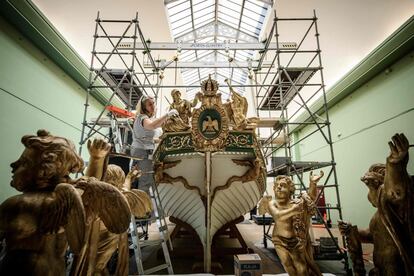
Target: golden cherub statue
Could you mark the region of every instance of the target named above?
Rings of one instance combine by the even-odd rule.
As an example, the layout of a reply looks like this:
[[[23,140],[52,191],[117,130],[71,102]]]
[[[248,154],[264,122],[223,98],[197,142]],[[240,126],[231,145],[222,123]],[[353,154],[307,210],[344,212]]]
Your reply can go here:
[[[371,219],[368,229],[359,230],[352,224],[340,221],[339,226],[341,233],[347,238],[349,250],[351,254],[351,258],[358,260],[362,259],[362,250],[359,249],[361,242],[374,244],[373,259],[375,267],[370,271],[369,275],[414,275],[414,184],[407,171],[409,142],[404,134],[395,134],[388,143],[391,151],[386,160],[386,164],[375,164],[370,167],[368,171],[361,179],[367,186],[369,190],[368,195],[368,200],[377,210]],[[358,262],[354,270],[359,275],[364,274],[365,270],[363,266],[363,262]]]
[[[65,275],[65,264],[64,257],[68,244],[75,255],[82,254],[84,247],[87,230],[87,222],[94,217],[100,217],[111,232],[123,232],[128,226],[129,222],[127,202],[123,196],[110,185],[98,181],[94,178],[84,178],[74,181],[70,179],[69,174],[82,171],[83,161],[76,151],[73,143],[62,137],[53,136],[44,130],[39,130],[36,135],[27,135],[20,139],[26,148],[18,160],[11,164],[13,176],[11,183],[21,194],[9,198],[0,205],[0,238],[6,238],[6,253],[0,267],[0,275]]]
[[[138,206],[142,202],[136,201],[132,204],[128,201],[133,201],[136,196],[125,196],[122,189],[123,183],[119,185],[119,181],[125,181],[125,174],[111,169],[113,165],[106,166],[107,158],[111,148],[110,144],[102,139],[96,139],[93,141],[88,141],[88,149],[90,157],[89,164],[86,173],[88,180],[97,178],[104,179],[105,189],[112,190],[112,195],[114,198],[104,198],[108,202],[102,202],[105,208],[111,208],[118,211],[110,211],[106,213],[114,222],[121,221],[118,226],[123,225],[117,229],[113,229],[114,224],[108,224],[105,217],[93,215],[88,219],[87,230],[87,238],[84,249],[79,255],[75,256],[74,263],[71,271],[71,275],[85,275],[106,274],[106,264],[114,251],[117,247],[119,241],[124,240],[123,236],[128,228],[131,217],[131,210],[136,211],[141,215],[145,214],[142,207]],[[128,275],[128,262],[124,261],[129,257],[124,254],[120,256],[123,260],[117,268],[118,275]],[[115,197],[122,198],[122,202],[115,199]],[[135,176],[140,175],[136,171]],[[127,180],[131,180],[131,175]],[[130,185],[130,183],[125,183],[125,185]],[[102,244],[104,240],[107,244]],[[128,251],[123,249],[122,252]],[[134,207],[130,209],[130,205]]]
[[[97,246],[96,264],[95,268],[94,275],[108,275],[107,264],[114,252],[118,249],[117,265],[115,275],[128,275],[129,265],[129,253],[127,232],[116,234],[109,232],[106,228],[104,224],[100,223],[99,228],[99,238]],[[152,203],[147,193],[140,190],[130,188],[132,182],[142,174],[137,167],[133,167],[126,177],[122,168],[116,165],[109,164],[105,172],[104,181],[119,189],[126,198],[130,207],[131,214],[139,218],[147,217],[152,212]]]
[[[313,251],[309,232],[311,216],[315,213],[316,209],[315,202],[317,195],[317,190],[316,186],[318,182],[324,175],[321,170],[320,175],[314,175],[310,172],[310,181],[308,193],[303,192],[298,199],[292,199],[295,189],[294,184],[290,177],[282,175],[276,178],[273,188],[275,196],[273,201],[271,196],[263,197],[259,204],[259,214],[270,213],[275,221],[272,236],[272,242],[284,268],[289,275],[322,275],[313,258]]]

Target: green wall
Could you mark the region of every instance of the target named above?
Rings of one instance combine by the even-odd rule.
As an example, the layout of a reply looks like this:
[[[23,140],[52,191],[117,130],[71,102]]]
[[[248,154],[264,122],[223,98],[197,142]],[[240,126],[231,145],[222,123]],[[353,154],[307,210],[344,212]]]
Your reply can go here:
[[[367,188],[359,179],[366,172],[372,163],[384,163],[389,151],[387,143],[393,134],[403,132],[408,137],[410,144],[414,144],[414,51],[411,52],[387,68],[329,109],[335,158],[337,168],[340,196],[344,219],[352,222],[362,227],[367,227],[370,219],[375,210],[367,200]],[[323,142],[321,134],[315,134],[299,144],[300,159],[312,161],[330,161],[329,147]],[[336,204],[336,196],[333,188],[326,188],[327,201]],[[410,151],[411,159],[408,167],[409,173],[414,174],[414,152],[412,147]],[[308,127],[299,131],[299,137],[303,137],[314,128]],[[338,212],[332,211],[333,222],[336,223]]]
[[[35,134],[37,130],[43,128],[48,130],[53,134],[70,138],[77,146],[80,138],[86,91],[55,64],[41,51],[37,48],[18,31],[0,16],[0,126],[2,130],[0,135],[1,141],[0,175],[1,185],[0,202],[18,192],[10,186],[11,174],[10,162],[16,161],[24,148],[19,139],[26,134]],[[104,107],[94,99],[91,99],[87,118],[95,117]]]

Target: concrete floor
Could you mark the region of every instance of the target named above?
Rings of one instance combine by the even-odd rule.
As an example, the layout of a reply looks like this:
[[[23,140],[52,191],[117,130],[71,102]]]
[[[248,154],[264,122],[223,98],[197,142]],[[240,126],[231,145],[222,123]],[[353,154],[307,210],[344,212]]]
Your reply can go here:
[[[273,274],[284,273],[284,270],[276,254],[271,241],[267,241],[267,249],[263,243],[263,226],[257,224],[246,215],[244,222],[236,225],[247,244],[254,252],[260,255],[262,263],[263,274]],[[188,237],[174,239],[174,251],[170,252],[175,274],[188,274],[202,272],[197,268],[202,267],[203,262],[202,255],[197,256],[194,252],[189,254],[187,251],[193,251],[197,248],[193,240]],[[234,257],[231,255],[213,258],[213,274],[223,274],[234,275]],[[317,263],[323,273],[331,273],[338,275],[347,275],[345,270],[343,261],[331,260],[318,260]],[[163,262],[163,256],[162,251],[155,248],[151,249],[144,249],[144,268],[155,266]],[[364,256],[367,260],[365,264],[367,271],[372,267],[372,246],[364,246],[363,245]],[[236,239],[223,238],[219,240],[220,246],[239,247],[240,245]],[[314,234],[315,238],[329,236],[325,228],[314,227]],[[149,239],[155,239],[159,236],[154,223],[149,228]],[[334,227],[332,230],[334,236],[339,237],[340,245],[342,248],[342,240],[339,236],[338,229]],[[135,267],[133,258],[131,258],[131,269],[130,274],[134,274]],[[168,274],[166,270],[157,272],[160,275]],[[174,228],[175,224],[169,223],[170,231]]]

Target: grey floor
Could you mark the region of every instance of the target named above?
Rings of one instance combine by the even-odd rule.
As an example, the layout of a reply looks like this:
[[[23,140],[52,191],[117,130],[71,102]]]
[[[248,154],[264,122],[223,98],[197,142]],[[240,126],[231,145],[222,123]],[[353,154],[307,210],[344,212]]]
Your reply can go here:
[[[267,241],[267,249],[264,245],[263,240],[263,226],[256,224],[246,216],[245,221],[236,225],[247,244],[255,253],[259,254],[262,260],[262,264],[263,274],[272,274],[285,273],[276,254],[271,241]],[[174,271],[175,274],[188,274],[202,272],[200,268],[203,262],[202,255],[197,256],[194,252],[195,245],[191,238],[185,237],[174,239],[174,251],[170,252]],[[213,274],[234,274],[234,257],[231,255],[213,258]],[[338,275],[347,275],[345,270],[343,261],[322,260],[318,260],[317,263],[322,272]],[[144,250],[145,255],[144,268],[155,266],[163,262],[163,257],[162,250],[157,250],[157,248],[148,248]],[[240,245],[236,239],[223,238],[219,243],[229,247],[239,247]],[[371,260],[372,247],[364,247],[367,260],[366,265],[367,271],[372,267]],[[322,228],[314,228],[314,232],[315,238],[323,237],[328,235],[327,231]],[[159,236],[154,224],[149,229],[150,239],[155,239]],[[131,268],[130,274],[137,274],[133,258],[131,258],[130,266]],[[339,235],[337,229],[333,228],[333,232],[335,236]],[[157,274],[168,274],[166,270],[157,272]],[[175,224],[169,224],[169,226],[172,230]]]

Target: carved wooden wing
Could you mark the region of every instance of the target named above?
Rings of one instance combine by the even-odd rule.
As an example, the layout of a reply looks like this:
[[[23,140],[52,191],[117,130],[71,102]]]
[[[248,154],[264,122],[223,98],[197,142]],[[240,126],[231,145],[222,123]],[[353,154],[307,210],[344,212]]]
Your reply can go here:
[[[244,106],[243,111],[243,115],[246,116],[248,109],[248,104],[247,99],[243,97],[243,108]]]
[[[76,190],[72,185],[64,183],[57,185],[51,197],[45,201],[41,214],[43,218],[41,221],[40,230],[44,233],[56,233],[62,225],[65,229],[69,245],[72,251],[79,253],[85,241],[85,227],[86,223],[85,218],[85,213],[80,194]]]
[[[270,196],[264,196],[259,202],[259,206],[258,211],[259,215],[264,215],[265,213],[269,213],[269,203],[272,199],[272,197]]]
[[[128,202],[122,193],[115,187],[104,182],[100,181],[93,177],[88,178],[83,178],[76,183],[76,187],[85,190],[82,196],[82,200],[85,206],[86,214],[89,218],[89,216],[97,215],[103,222],[106,227],[110,232],[118,234],[122,233],[128,229],[130,220],[130,211]]]
[[[231,107],[230,103],[227,103],[223,104],[223,106],[225,110],[227,116],[230,121],[232,117],[233,119],[233,111]]]
[[[131,212],[135,217],[142,218],[147,217],[151,212],[152,211],[150,198],[149,197],[146,192],[145,192],[138,190],[134,189],[130,191],[123,191],[123,193],[127,200],[129,204],[131,211]]]

